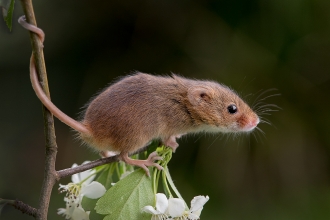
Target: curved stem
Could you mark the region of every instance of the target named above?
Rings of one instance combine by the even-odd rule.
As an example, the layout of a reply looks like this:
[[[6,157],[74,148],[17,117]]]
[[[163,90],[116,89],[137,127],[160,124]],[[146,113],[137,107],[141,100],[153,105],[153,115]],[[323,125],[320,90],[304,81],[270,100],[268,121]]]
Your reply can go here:
[[[52,114],[43,106],[42,109],[43,113],[44,125],[44,129],[46,142],[45,151],[45,164],[44,177],[40,196],[39,203],[37,211],[35,218],[38,220],[46,220],[48,211],[50,198],[52,190],[57,178],[57,174],[55,170],[55,164],[57,151],[57,147],[55,133],[54,122]],[[43,47],[38,35],[35,33],[30,32],[30,37],[36,68],[38,73],[38,77],[40,81],[45,94],[50,97],[46,70],[43,52]],[[27,22],[32,25],[37,26],[33,8],[32,1],[30,0],[20,0],[26,17]]]

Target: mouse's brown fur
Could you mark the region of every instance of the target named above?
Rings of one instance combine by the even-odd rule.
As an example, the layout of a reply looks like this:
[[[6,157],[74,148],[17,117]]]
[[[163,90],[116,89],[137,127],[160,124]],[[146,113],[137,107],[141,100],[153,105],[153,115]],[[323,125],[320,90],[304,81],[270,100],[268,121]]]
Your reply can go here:
[[[91,102],[86,110],[82,123],[91,131],[91,135],[86,136],[82,135],[82,138],[88,143],[101,151],[108,150],[120,152],[133,152],[144,146],[152,139],[159,138],[165,143],[170,137],[192,132],[207,131],[213,131],[232,132],[239,131],[246,125],[248,118],[257,118],[256,114],[230,89],[215,82],[195,80],[188,79],[174,75],[170,77],[155,76],[142,73],[138,73],[133,75],[129,76],[110,86],[100,94]],[[239,111],[234,117],[228,113],[227,106],[233,103],[238,107]]]

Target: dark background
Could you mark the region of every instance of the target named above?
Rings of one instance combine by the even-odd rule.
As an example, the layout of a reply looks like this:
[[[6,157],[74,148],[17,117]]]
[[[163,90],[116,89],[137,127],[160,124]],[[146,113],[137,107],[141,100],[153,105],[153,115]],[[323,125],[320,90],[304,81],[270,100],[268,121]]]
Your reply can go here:
[[[259,134],[231,137],[220,135],[191,135],[180,140],[180,146],[169,165],[175,183],[188,203],[196,195],[210,195],[210,201],[205,205],[201,219],[330,219],[330,119],[329,115],[330,71],[330,0],[235,0],[219,1],[155,0],[135,1],[131,0],[91,1],[59,1],[35,1],[35,11],[38,24],[46,33],[44,52],[53,102],[68,115],[77,118],[82,106],[98,91],[119,76],[125,75],[135,70],[155,74],[177,73],[187,77],[215,80],[230,86],[244,96],[276,87],[281,96],[267,99],[267,103],[279,105],[283,110],[266,117],[273,125],[262,124],[258,126],[266,133],[265,137]],[[44,152],[44,142],[41,106],[32,89],[29,81],[28,64],[31,51],[28,32],[19,26],[16,21],[22,13],[20,2],[16,1],[13,28],[11,33],[0,20],[0,198],[19,199],[33,206],[37,206],[43,176]],[[83,161],[97,159],[97,155],[74,139],[73,133],[67,126],[56,120],[56,132],[59,149],[56,167],[62,169]],[[64,207],[63,195],[57,193],[57,184],[50,202],[49,219],[60,219],[56,214],[57,208]],[[33,219],[10,207],[4,207],[1,219]],[[246,100],[252,104],[257,95],[249,95]],[[67,183],[70,179],[61,180],[62,184]]]

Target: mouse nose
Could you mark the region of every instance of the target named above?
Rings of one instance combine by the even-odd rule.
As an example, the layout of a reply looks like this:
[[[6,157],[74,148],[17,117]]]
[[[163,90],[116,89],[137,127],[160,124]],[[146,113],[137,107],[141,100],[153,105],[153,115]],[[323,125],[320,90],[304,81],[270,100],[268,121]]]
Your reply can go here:
[[[246,131],[250,131],[254,129],[258,124],[259,124],[260,120],[257,116],[257,118],[253,119],[245,125],[245,126],[244,130]]]
[[[260,120],[258,116],[254,121],[251,122],[251,127],[255,127],[259,124]]]

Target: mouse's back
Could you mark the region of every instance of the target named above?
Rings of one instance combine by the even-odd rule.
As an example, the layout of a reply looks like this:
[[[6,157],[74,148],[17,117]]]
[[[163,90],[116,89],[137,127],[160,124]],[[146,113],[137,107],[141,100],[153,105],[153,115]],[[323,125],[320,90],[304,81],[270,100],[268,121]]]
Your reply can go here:
[[[86,125],[93,135],[85,140],[100,150],[116,150],[121,151],[120,147],[117,150],[117,146],[125,146],[128,148],[131,146],[140,145],[141,148],[150,137],[159,137],[163,126],[166,126],[165,120],[161,111],[169,112],[174,110],[171,102],[168,106],[168,97],[177,90],[174,79],[170,77],[153,76],[147,74],[139,73],[134,75],[128,76],[111,85],[98,95],[88,106],[85,112],[84,118],[82,123]]]

